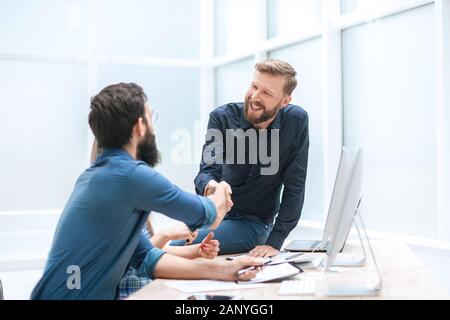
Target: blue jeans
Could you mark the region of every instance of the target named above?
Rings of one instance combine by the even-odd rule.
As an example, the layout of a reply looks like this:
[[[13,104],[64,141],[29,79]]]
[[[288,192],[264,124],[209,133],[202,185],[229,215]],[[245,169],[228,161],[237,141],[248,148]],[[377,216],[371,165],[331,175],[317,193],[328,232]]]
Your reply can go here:
[[[264,245],[272,230],[273,225],[267,225],[258,221],[239,216],[227,216],[216,230],[214,230],[214,239],[217,239],[220,243],[220,255],[244,253],[248,252],[258,245]],[[197,237],[192,244],[200,243],[207,235],[212,230],[204,229],[200,229]],[[180,246],[185,245],[185,241],[172,241],[169,245]]]

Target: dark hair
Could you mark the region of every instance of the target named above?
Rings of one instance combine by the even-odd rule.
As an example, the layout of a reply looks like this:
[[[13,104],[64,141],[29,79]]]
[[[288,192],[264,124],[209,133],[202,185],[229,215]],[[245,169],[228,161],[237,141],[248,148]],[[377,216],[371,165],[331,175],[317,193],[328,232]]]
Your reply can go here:
[[[89,117],[89,124],[94,135],[98,142],[98,147],[103,148],[113,148],[122,147],[130,141],[132,134],[132,129],[140,117],[145,119],[145,105],[147,98],[143,90],[139,85],[132,83],[120,83],[115,85],[111,85],[105,88],[98,94],[91,99],[91,103]]]

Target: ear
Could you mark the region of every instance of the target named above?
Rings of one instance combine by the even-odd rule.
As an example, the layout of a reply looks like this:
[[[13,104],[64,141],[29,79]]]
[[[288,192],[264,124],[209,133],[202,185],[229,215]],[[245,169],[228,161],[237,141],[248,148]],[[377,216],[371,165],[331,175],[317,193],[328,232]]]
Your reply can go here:
[[[135,125],[133,129],[134,132],[138,138],[142,138],[145,134],[146,127],[143,118],[139,118]]]
[[[286,107],[290,104],[292,100],[292,96],[287,96],[283,98],[282,102],[281,106],[282,104],[282,108]]]

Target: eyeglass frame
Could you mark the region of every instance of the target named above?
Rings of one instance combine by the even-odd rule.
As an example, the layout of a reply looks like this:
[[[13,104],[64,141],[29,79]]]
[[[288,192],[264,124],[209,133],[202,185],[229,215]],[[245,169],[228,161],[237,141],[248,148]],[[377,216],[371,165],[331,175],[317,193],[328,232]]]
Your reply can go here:
[[[149,117],[149,119],[153,125],[156,124],[157,121],[159,117],[159,115],[158,111],[154,110],[150,110],[148,114],[144,115],[145,118]]]

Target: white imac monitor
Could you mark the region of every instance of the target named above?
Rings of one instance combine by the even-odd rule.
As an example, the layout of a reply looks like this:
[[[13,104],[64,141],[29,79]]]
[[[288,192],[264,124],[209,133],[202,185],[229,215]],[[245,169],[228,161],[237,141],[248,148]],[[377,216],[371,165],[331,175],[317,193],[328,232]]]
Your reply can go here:
[[[348,186],[350,183],[352,176],[354,164],[354,157],[347,147],[343,147],[342,150],[332,195],[329,207],[324,231],[321,239],[311,240],[295,240],[286,247],[285,250],[295,252],[326,252],[331,241],[338,238],[333,237],[338,227],[337,225],[341,218],[341,214],[344,208],[347,197]],[[339,247],[339,252],[345,247],[346,238],[339,237],[339,243],[335,243],[336,247]],[[351,226],[348,226],[349,229],[344,234],[348,236]]]
[[[381,292],[382,286],[382,279],[370,241],[364,226],[362,217],[359,211],[359,206],[361,201],[363,178],[363,160],[362,149],[358,149],[353,157],[350,179],[347,185],[344,200],[341,209],[333,216],[338,220],[334,223],[335,228],[331,233],[331,239],[327,251],[324,272],[328,271],[331,266],[361,266],[365,263],[366,257],[364,246],[359,229],[358,232],[364,254],[363,260],[356,260],[352,263],[348,261],[343,262],[339,262],[338,256],[341,246],[346,240],[357,214],[363,227],[367,242],[377,273],[377,280],[373,283],[366,283],[364,282],[351,284],[335,284],[331,283],[327,284],[323,287],[323,294],[327,296],[370,296],[377,295]]]
[[[337,239],[336,233],[338,229],[338,225],[342,215],[347,197],[347,190],[351,180],[354,160],[348,148],[347,147],[343,147],[340,160],[330,204],[326,223],[322,239],[322,243],[326,245],[327,250],[331,242]],[[339,242],[334,242],[335,248],[339,247],[340,252],[343,248],[346,241],[346,237],[339,237]],[[347,231],[344,235],[348,235]],[[349,232],[351,226],[349,226]]]
[[[355,153],[346,152],[342,155],[348,157],[341,169],[346,171],[345,174],[338,174],[335,188],[338,188],[339,194],[335,189],[336,199],[330,209],[329,219],[331,216],[334,221],[324,235],[324,240],[329,240],[327,251],[327,255],[326,268],[336,264],[336,258],[347,239],[353,223],[355,215],[359,206],[362,194],[362,178],[363,174],[362,161],[362,150],[358,148]],[[334,210],[332,214],[330,210]]]

